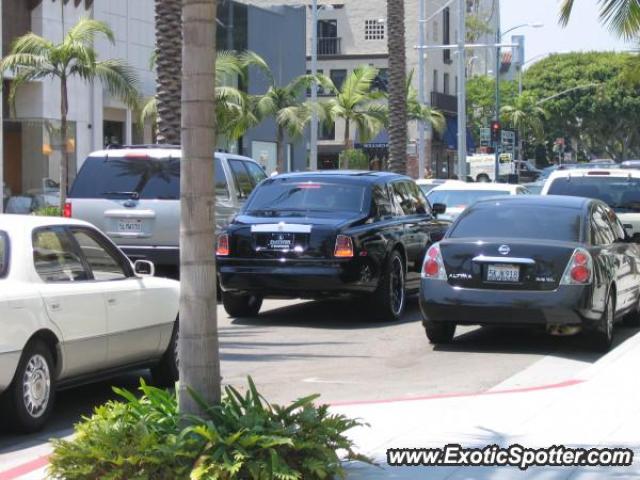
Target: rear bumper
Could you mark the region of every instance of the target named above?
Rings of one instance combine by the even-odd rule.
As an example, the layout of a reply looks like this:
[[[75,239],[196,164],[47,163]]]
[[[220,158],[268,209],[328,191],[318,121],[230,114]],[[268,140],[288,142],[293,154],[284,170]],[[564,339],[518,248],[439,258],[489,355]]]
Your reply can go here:
[[[594,310],[592,304],[592,287],[567,285],[552,291],[518,291],[456,288],[443,281],[421,279],[420,307],[424,318],[434,321],[473,325],[489,325],[493,324],[514,325],[580,325],[590,328],[601,318],[602,312]]]
[[[153,262],[156,267],[173,267],[178,268],[180,261],[179,247],[129,246],[124,246],[120,245],[121,250],[133,261],[140,260],[147,260]]]
[[[249,291],[261,294],[265,296],[312,297],[329,296],[344,293],[370,293],[375,291],[377,284],[372,276],[372,270],[363,263],[351,260],[343,261],[298,261],[294,263],[287,263],[244,260],[224,259],[219,258],[217,262],[221,288],[225,291]]]

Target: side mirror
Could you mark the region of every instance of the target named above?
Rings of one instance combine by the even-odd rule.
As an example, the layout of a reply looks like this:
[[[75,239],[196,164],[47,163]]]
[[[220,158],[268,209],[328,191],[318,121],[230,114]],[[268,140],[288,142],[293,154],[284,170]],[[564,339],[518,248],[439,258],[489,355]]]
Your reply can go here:
[[[447,205],[440,203],[434,203],[432,206],[432,210],[435,215],[440,215],[445,213],[447,209]]]
[[[134,271],[137,276],[142,277],[153,277],[155,274],[155,267],[153,263],[149,261],[145,260],[136,260],[134,263]]]

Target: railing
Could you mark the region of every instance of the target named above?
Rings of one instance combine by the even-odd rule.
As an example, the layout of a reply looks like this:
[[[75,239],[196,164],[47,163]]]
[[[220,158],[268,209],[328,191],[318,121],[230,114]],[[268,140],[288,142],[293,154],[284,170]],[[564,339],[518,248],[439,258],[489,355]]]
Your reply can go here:
[[[341,55],[341,37],[318,37],[317,52],[318,56],[337,55]]]
[[[457,113],[457,96],[431,91],[431,106],[440,110],[444,112],[451,113]]]

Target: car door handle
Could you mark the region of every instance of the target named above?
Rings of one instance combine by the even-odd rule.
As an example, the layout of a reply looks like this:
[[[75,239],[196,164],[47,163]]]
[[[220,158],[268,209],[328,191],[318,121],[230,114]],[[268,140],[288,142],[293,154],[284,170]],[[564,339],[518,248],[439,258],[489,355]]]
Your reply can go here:
[[[107,301],[108,305],[110,305],[112,306],[117,304],[117,300],[114,298],[108,298]]]
[[[49,303],[48,305],[52,312],[53,311],[59,311],[61,310],[61,306],[60,303]]]

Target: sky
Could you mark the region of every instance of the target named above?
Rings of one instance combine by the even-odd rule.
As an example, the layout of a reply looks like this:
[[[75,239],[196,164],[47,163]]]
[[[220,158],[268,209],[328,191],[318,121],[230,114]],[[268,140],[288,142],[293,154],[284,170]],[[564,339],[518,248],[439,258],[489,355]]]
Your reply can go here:
[[[530,60],[536,56],[556,52],[602,50],[622,50],[631,48],[635,45],[626,43],[612,34],[599,23],[597,0],[576,0],[571,19],[566,28],[562,28],[558,23],[560,0],[500,0],[501,26],[503,32],[512,27],[525,23],[544,23],[542,28],[520,28],[511,33],[525,35],[525,59]],[[503,40],[509,40],[511,32]]]

